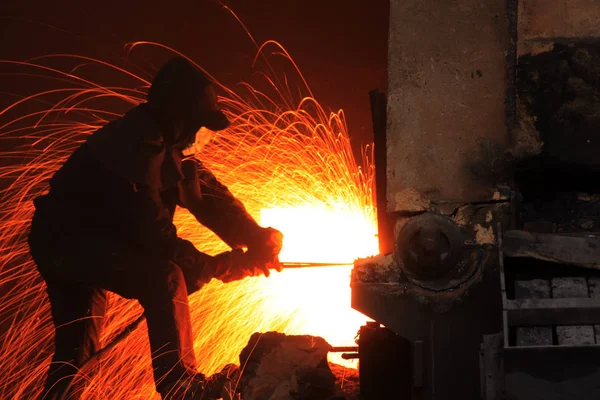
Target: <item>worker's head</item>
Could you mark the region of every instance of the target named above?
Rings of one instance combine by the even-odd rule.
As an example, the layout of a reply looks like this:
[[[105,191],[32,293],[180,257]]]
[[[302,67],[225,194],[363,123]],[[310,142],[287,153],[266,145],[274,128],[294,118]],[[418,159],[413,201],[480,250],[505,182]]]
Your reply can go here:
[[[202,126],[215,132],[229,127],[229,121],[219,108],[214,86],[206,75],[184,58],[178,57],[170,60],[160,69],[153,81],[148,94],[148,105],[158,120],[166,142],[170,144],[191,145],[195,142],[196,134]]]

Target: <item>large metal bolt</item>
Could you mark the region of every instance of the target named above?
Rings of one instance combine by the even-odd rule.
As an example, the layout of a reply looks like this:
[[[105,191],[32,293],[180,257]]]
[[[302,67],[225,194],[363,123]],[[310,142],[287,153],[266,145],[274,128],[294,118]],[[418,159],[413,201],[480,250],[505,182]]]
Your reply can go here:
[[[439,278],[453,269],[457,265],[462,248],[462,239],[459,228],[448,218],[438,214],[427,213],[409,220],[399,233],[397,239],[395,255],[408,275],[416,279],[429,280]]]
[[[425,251],[430,253],[435,251],[438,248],[440,240],[440,232],[433,227],[427,226],[422,228],[419,235],[421,248]]]

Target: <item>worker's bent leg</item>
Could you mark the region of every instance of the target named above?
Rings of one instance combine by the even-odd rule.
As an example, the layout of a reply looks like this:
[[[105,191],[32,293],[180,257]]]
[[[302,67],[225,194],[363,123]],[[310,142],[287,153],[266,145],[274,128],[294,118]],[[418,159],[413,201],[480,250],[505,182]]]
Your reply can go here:
[[[145,311],[151,348],[155,382],[158,392],[162,395],[178,381],[189,377],[196,373],[196,369],[189,309],[188,304],[188,294],[183,273],[177,265],[171,262],[164,262],[164,265],[158,265],[148,266],[148,273],[143,279],[144,290],[136,296]]]
[[[50,300],[52,316],[55,327],[55,351],[49,369],[47,379],[42,396],[45,399],[79,399],[84,386],[73,380],[84,362],[100,348],[99,338],[101,333],[106,307],[106,291],[79,285],[54,282],[50,280],[47,284],[47,292]],[[85,374],[90,374],[94,370],[87,370]],[[61,397],[67,389],[68,393]]]
[[[98,287],[111,291],[123,297],[137,299],[144,308],[149,334],[156,387],[159,392],[163,392],[179,380],[188,378],[196,373],[195,362],[186,284],[181,268],[171,261],[157,260],[134,248],[125,247],[104,237],[100,237],[75,243],[60,254],[51,269],[59,278],[60,282]]]

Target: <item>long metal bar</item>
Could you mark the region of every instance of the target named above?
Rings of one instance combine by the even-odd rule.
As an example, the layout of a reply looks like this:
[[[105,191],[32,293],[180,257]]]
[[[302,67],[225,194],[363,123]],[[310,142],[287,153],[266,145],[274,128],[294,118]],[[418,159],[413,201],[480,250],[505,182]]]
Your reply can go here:
[[[297,268],[320,267],[333,267],[352,266],[352,263],[338,263],[316,262],[282,262],[281,264],[283,268]]]
[[[328,351],[331,352],[338,352],[336,353],[343,352],[357,352],[358,350],[358,346],[334,346]]]

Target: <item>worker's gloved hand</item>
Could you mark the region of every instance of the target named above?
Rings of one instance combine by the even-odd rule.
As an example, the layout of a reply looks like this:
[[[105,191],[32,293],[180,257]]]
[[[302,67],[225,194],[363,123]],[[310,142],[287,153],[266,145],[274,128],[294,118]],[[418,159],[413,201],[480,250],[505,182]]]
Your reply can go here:
[[[248,256],[254,259],[256,263],[264,266],[266,276],[269,276],[269,269],[274,269],[281,273],[282,268],[278,257],[283,245],[283,234],[276,229],[269,227],[267,228],[261,228],[259,232],[255,236],[248,246]]]
[[[270,269],[276,269],[280,266],[278,260],[267,262],[261,260],[249,251],[245,252],[240,249],[235,249],[231,251],[222,253],[214,257],[216,264],[216,268],[214,274],[214,278],[218,279],[224,282],[229,282],[243,279],[246,277],[264,275],[268,277],[270,274]]]

